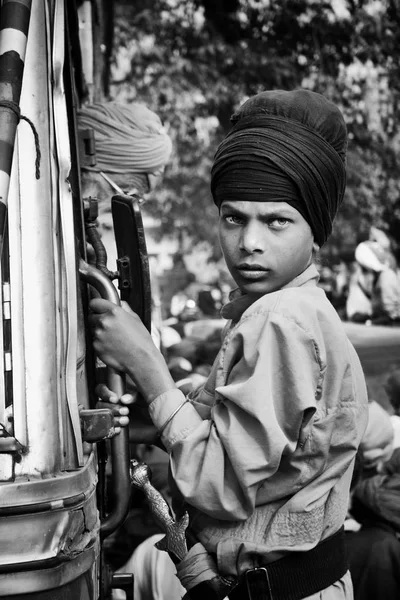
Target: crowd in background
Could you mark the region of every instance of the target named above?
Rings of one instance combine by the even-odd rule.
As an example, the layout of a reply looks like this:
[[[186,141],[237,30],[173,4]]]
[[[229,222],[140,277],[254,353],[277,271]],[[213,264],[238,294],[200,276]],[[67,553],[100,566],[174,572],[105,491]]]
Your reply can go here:
[[[385,387],[393,412],[391,417],[373,398],[369,398],[369,423],[357,456],[353,479],[348,518],[345,524],[348,553],[356,600],[394,600],[400,598],[400,427],[400,369],[389,374]]]
[[[323,266],[320,270],[320,284],[343,320],[348,320],[361,323],[388,325],[400,324],[400,280],[399,267],[392,251],[389,238],[380,230],[376,228],[371,228],[369,239],[361,243],[355,248],[354,261],[348,265],[343,261],[333,267]]]

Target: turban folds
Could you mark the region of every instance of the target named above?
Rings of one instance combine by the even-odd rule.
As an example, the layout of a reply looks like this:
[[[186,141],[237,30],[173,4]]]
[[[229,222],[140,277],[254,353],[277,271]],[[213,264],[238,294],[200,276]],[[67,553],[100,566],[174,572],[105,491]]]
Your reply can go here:
[[[320,94],[306,90],[286,91],[277,90],[264,92],[248,99],[232,117],[233,127],[217,149],[211,173],[211,189],[215,204],[219,207],[224,200],[234,200],[287,202],[299,211],[311,227],[316,241],[321,247],[331,232],[334,218],[343,199],[346,182],[346,171],[345,164],[347,145],[347,131],[342,114],[337,107]]]
[[[139,103],[125,104],[114,102],[105,102],[86,106],[78,111],[78,124],[80,129],[89,128],[93,129],[96,145],[96,164],[99,170],[112,175],[114,180],[120,185],[124,185],[129,180],[134,181],[136,176],[140,174],[157,174],[164,168],[168,161],[172,150],[172,141],[165,131],[158,116],[144,105]]]

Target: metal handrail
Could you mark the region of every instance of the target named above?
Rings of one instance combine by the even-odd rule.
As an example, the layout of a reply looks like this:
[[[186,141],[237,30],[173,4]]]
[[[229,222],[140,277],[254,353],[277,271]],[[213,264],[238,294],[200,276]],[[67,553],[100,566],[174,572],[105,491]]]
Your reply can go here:
[[[131,484],[129,470],[129,435],[128,428],[122,428],[119,434],[111,439],[112,488],[114,493],[114,502],[112,511],[102,522],[100,528],[100,536],[103,540],[116,530],[124,521],[128,513],[129,508]],[[95,288],[102,298],[120,306],[120,300],[117,290],[108,277],[96,268],[81,259],[79,265],[79,273],[83,280]],[[120,397],[125,393],[125,386],[122,374],[108,367],[107,376],[108,387]]]

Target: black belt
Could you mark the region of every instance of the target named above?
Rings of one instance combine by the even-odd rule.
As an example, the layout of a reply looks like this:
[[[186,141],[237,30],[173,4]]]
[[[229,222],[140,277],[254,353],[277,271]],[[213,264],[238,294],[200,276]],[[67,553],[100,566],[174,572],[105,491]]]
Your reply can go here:
[[[209,582],[202,582],[190,590],[184,598],[190,600],[221,600],[228,594],[229,600],[302,600],[325,589],[343,577],[348,569],[343,526],[339,531],[319,544],[310,551],[302,552],[293,552],[279,560],[260,567],[248,570],[240,577],[239,582],[231,592],[218,593],[217,587]],[[219,576],[219,584],[223,583],[223,578]]]
[[[304,552],[294,552],[289,554],[281,559],[259,568],[251,569],[245,572],[241,578],[238,585],[229,595],[229,600],[301,600],[325,589],[342,578],[348,569],[343,527],[337,533],[323,541],[310,551]]]

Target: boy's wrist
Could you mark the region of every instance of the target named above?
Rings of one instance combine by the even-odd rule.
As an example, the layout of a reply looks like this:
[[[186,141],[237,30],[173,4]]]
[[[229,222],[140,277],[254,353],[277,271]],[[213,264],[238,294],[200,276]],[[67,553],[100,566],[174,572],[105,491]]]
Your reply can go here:
[[[175,382],[172,378],[166,364],[161,356],[161,360],[150,364],[147,369],[143,370],[139,373],[136,372],[132,369],[127,368],[127,372],[136,384],[141,393],[141,394],[147,405],[151,404],[155,398],[168,391],[176,388]]]
[[[174,381],[171,378],[171,381],[160,381],[158,384],[156,383],[148,390],[144,397],[148,407],[155,399],[169,391],[177,389]]]

